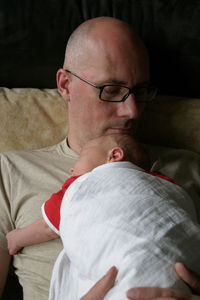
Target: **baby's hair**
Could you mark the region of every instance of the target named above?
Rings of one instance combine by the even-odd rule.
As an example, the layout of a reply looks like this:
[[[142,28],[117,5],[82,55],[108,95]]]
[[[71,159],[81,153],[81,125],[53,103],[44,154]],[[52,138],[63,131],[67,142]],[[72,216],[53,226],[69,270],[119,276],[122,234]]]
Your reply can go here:
[[[123,151],[124,152],[124,156],[123,160],[125,161],[129,161],[133,163],[146,170],[150,169],[149,168],[149,159],[147,154],[143,146],[129,135],[123,134],[113,134],[107,136],[109,137],[116,142],[116,146],[120,147]]]

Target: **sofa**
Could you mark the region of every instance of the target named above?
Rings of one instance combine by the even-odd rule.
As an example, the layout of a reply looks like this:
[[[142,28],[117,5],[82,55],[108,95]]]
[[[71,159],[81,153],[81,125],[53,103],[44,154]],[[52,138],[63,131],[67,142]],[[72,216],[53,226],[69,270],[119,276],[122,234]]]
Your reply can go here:
[[[158,94],[154,102],[147,106],[140,122],[137,135],[139,140],[146,145],[151,145],[157,156],[170,149],[184,149],[195,153],[196,161],[195,173],[196,178],[200,178],[200,53],[200,2],[196,0],[91,0],[36,0],[32,1],[22,0],[18,1],[10,0],[1,0],[0,5],[0,97],[0,152],[24,149],[34,149],[52,145],[62,140],[67,134],[67,105],[61,97],[56,87],[56,70],[62,67],[66,43],[71,32],[83,21],[98,16],[112,16],[123,20],[130,24],[143,39],[149,52],[151,69],[151,82],[158,87]],[[3,298],[3,300],[16,299],[22,299],[22,291],[11,268]],[[197,195],[195,203],[200,221],[200,182],[195,178],[195,194]]]

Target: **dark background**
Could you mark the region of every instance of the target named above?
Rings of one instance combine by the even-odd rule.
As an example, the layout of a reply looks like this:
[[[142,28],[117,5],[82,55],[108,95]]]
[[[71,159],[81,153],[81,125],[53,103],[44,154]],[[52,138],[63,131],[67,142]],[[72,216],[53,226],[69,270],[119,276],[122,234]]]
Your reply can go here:
[[[200,74],[200,0],[194,0],[73,0],[0,0],[0,86],[15,87],[56,88],[55,76],[57,69],[61,67],[63,63],[66,42],[73,29],[86,19],[98,16],[113,16],[128,22],[141,35],[150,53],[152,82],[157,85],[161,93],[183,96],[200,97],[200,86],[199,82]]]

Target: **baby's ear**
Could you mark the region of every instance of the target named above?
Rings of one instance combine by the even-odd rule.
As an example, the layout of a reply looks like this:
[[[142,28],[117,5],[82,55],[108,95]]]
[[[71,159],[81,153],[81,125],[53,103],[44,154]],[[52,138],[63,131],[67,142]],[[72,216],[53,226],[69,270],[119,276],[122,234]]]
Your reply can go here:
[[[109,151],[107,162],[113,162],[122,161],[124,157],[124,153],[123,149],[120,148],[120,147],[117,147],[113,148],[113,149]]]

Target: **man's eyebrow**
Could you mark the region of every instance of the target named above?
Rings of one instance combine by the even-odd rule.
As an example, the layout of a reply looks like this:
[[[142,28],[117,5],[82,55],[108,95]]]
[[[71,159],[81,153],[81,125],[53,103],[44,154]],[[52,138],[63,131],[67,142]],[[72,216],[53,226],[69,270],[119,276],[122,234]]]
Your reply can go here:
[[[122,86],[129,87],[127,84],[127,82],[114,79],[110,78],[111,79],[103,80],[102,80],[96,83],[96,85],[100,86],[109,85],[118,85]],[[138,83],[134,86],[137,87],[143,86],[149,84],[149,81],[145,81]]]
[[[123,85],[123,86],[127,84],[125,81],[122,81],[111,78],[104,80],[102,80],[96,83],[96,84],[100,86],[107,85],[111,85],[109,84],[114,85]]]

